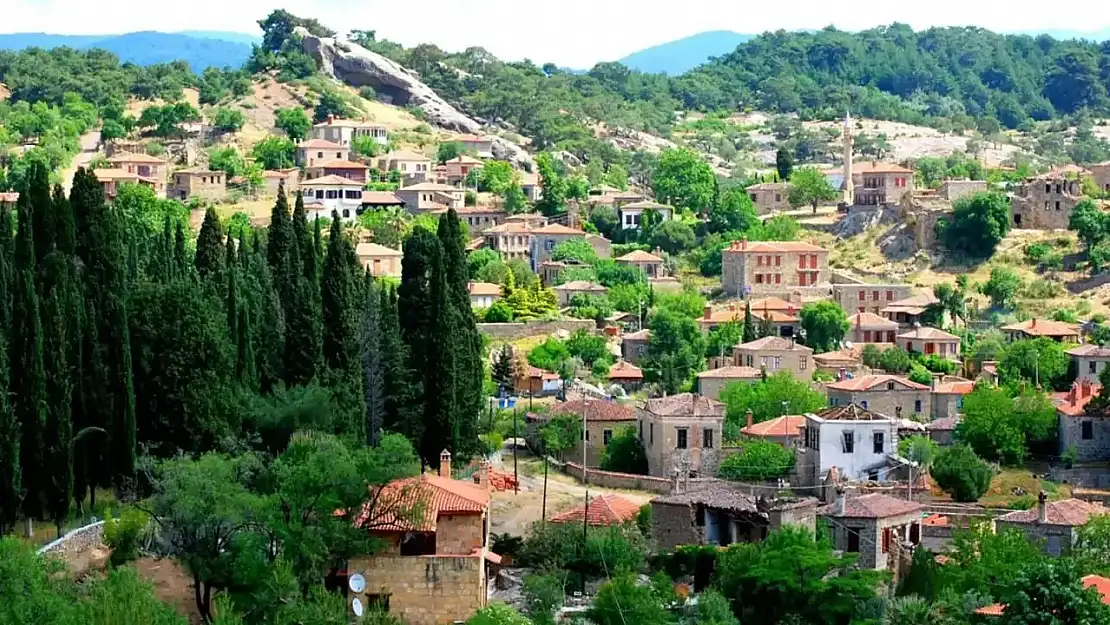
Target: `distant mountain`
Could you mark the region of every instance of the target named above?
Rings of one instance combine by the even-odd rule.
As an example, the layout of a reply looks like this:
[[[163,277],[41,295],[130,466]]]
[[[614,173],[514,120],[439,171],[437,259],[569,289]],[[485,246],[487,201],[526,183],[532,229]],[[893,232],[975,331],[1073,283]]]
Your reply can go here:
[[[98,48],[106,50],[118,56],[122,62],[129,62],[143,66],[180,60],[185,61],[198,73],[208,67],[241,66],[251,53],[250,41],[257,39],[245,34],[208,32],[203,36],[181,33],[166,33],[150,31],[114,35],[62,35],[39,33],[0,34],[0,49],[18,50],[30,47],[51,48],[65,46],[81,49]]]
[[[719,56],[733,51],[738,45],[752,39],[755,35],[737,33],[730,31],[713,31],[696,34],[685,38],[651,47],[634,53],[622,58],[620,62],[630,68],[644,72],[678,75],[706,62],[712,57]]]
[[[186,35],[190,37],[212,39],[237,43],[243,43],[248,45],[255,44],[260,44],[262,40],[261,36],[244,33],[225,31],[209,31],[194,30],[190,31],[180,31],[174,34]]]
[[[1082,31],[1071,29],[1067,29],[1031,31],[1020,31],[1012,33],[1014,34],[1026,34],[1034,37],[1042,34],[1047,35],[1059,40],[1070,39],[1082,39],[1100,42],[1110,40],[1110,28],[1104,28],[1098,31]]]

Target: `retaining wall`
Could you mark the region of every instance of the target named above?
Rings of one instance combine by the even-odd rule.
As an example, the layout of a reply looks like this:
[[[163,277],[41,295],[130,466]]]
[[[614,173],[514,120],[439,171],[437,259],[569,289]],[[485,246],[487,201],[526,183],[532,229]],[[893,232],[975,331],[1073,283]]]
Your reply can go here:
[[[478,330],[494,339],[509,340],[515,340],[531,336],[549,335],[561,330],[573,333],[580,329],[592,331],[597,327],[595,321],[587,319],[565,319],[553,321],[529,321],[518,323],[477,323]]]
[[[104,520],[78,528],[69,532],[58,539],[37,550],[39,555],[54,553],[67,553],[78,552],[92,546],[100,544],[103,540]]]

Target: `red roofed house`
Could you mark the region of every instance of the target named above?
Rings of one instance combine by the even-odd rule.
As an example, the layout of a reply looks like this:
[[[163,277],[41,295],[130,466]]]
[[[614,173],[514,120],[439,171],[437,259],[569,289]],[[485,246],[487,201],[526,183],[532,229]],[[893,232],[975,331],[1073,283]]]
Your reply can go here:
[[[864,312],[857,312],[848,317],[851,327],[844,340],[856,343],[884,343],[893,344],[900,327],[898,323],[874,313]]]
[[[919,326],[898,335],[898,342],[903,345],[907,352],[916,352],[926,355],[935,355],[952,360],[959,360],[960,346],[960,341],[959,337],[936,328],[924,326]]]
[[[7,205],[14,206],[18,200],[19,196],[19,192],[0,192],[0,205]]]
[[[1101,391],[1101,385],[1092,383],[1085,378],[1075,381],[1068,392],[1053,394],[1053,402],[1056,406],[1058,421],[1058,447],[1061,454],[1074,450],[1078,462],[1098,462],[1110,460],[1110,417],[1104,414],[1087,414],[1087,405]]]
[[[311,179],[334,175],[365,184],[368,178],[368,168],[365,164],[342,159],[334,159],[316,162],[313,166],[306,168],[306,179]]]
[[[812,380],[813,367],[812,363],[813,349],[792,339],[779,336],[767,336],[747,343],[743,343],[733,347],[733,357],[735,365],[755,368],[771,375],[787,370],[795,379],[806,382]]]
[[[974,381],[959,379],[950,379],[946,380],[938,374],[934,374],[931,385],[931,399],[932,409],[931,418],[936,419],[942,419],[954,417],[962,413],[963,403],[964,398],[974,390],[975,385]]]
[[[1082,344],[1066,351],[1076,365],[1077,377],[1095,384],[1099,383],[1099,376],[1110,361],[1110,349],[1093,344]]]
[[[897,165],[872,161],[855,164],[852,171],[852,179],[854,190],[854,204],[858,206],[883,206],[897,204],[907,192],[912,192],[914,188],[914,179],[913,170]]]
[[[728,365],[697,373],[697,390],[701,395],[718,401],[722,391],[730,384],[738,382],[754,383],[761,380],[763,372],[759,369],[747,366]]]
[[[758,423],[753,423],[753,416],[750,409],[747,413],[747,424],[740,431],[743,436],[749,438],[756,438],[777,443],[791,450],[801,438],[806,424],[806,419],[804,415],[788,415],[782,416]]]
[[[890,552],[893,544],[907,541],[918,545],[921,536],[922,504],[880,493],[867,494],[848,498],[840,491],[835,502],[818,509],[818,517],[827,523],[835,549],[850,553],[859,553],[858,565],[863,569],[884,570],[890,568]]]
[[[694,477],[703,476],[715,476],[720,462],[725,405],[713,399],[690,393],[684,393],[665,397],[648,399],[639,414],[638,433],[648,456],[649,474],[658,477],[671,477],[675,471]]]
[[[745,239],[732,244],[722,252],[722,286],[725,296],[745,296],[749,294],[785,294],[796,290],[800,287],[813,287],[827,284],[830,277],[828,267],[828,251],[815,245],[802,242],[749,242]]]
[[[382,171],[399,171],[404,185],[409,185],[430,181],[432,170],[432,160],[423,154],[407,150],[400,150],[386,154],[379,159],[378,169]]]
[[[479,158],[493,158],[493,141],[491,137],[482,135],[470,134],[464,134],[453,138],[451,141],[460,143],[464,151],[476,154]]]
[[[555,395],[562,389],[561,381],[558,375],[532,366],[526,366],[520,371],[515,382],[516,392],[522,394],[527,393],[535,397]]]
[[[167,162],[163,159],[142,153],[121,153],[108,158],[108,162],[115,168],[121,169],[140,177],[157,181],[161,184],[165,185]]]
[[[1078,540],[1078,528],[1085,524],[1091,517],[1107,514],[1110,510],[1100,505],[1073,498],[1049,502],[1044,492],[1039,494],[1037,506],[1030,509],[1011,512],[996,519],[996,531],[1000,532],[1007,528],[1020,530],[1030,541],[1043,543],[1043,549],[1048,555],[1059,556],[1068,553]]]
[[[465,154],[461,154],[456,157],[445,162],[445,176],[447,184],[455,186],[461,186],[466,179],[470,171],[480,169],[483,164],[482,160]]]
[[[886,316],[893,321],[897,322],[900,326],[912,328],[920,324],[923,315],[931,305],[937,302],[936,298],[931,294],[913,296],[890,303],[880,309],[880,313]]]
[[[637,419],[635,409],[613,401],[587,397],[582,399],[565,402],[556,402],[549,410],[547,415],[528,414],[528,423],[539,424],[559,415],[571,415],[580,421],[584,418],[586,423],[586,462],[588,467],[598,467],[604,447],[619,430],[635,427]],[[574,447],[560,454],[566,460],[577,463],[582,462],[582,441],[577,441]]]
[[[490,497],[488,477],[478,484],[451,478],[451,455],[445,450],[441,456],[439,475],[426,474],[392,483],[382,488],[374,511],[364,512],[358,522],[386,544],[384,550],[372,556],[352,557],[347,564],[348,575],[360,574],[365,581],[363,590],[348,596],[348,605],[357,597],[365,607],[378,606],[407,623],[418,625],[435,625],[466,620],[488,603],[488,563],[498,564],[500,557],[488,550]]]
[[[644,356],[647,352],[647,345],[650,334],[650,330],[645,329],[623,335],[621,341],[621,351],[623,360],[627,361],[633,364],[637,364],[640,358]]]
[[[338,176],[330,175],[301,182],[300,189],[310,221],[315,217],[330,221],[334,210],[343,221],[354,221],[362,206],[363,190],[362,183]]]
[[[1008,340],[1018,340],[1042,337],[1048,337],[1058,342],[1078,343],[1080,338],[1080,330],[1078,325],[1050,320],[1033,318],[1029,320],[1008,325],[1001,328]]]
[[[580,505],[552,517],[549,521],[553,523],[569,524],[581,526],[585,516],[585,524],[592,526],[607,526],[620,525],[636,520],[641,506],[619,495],[607,494],[593,497],[585,506]]]
[[[621,360],[611,366],[609,371],[608,378],[609,381],[620,386],[627,392],[632,392],[639,388],[643,382],[643,373],[640,368],[626,361]]]
[[[556,246],[568,240],[585,238],[585,232],[562,224],[552,223],[531,230],[532,237],[531,242],[530,257],[532,270],[538,273],[540,265],[552,257],[552,252]]]
[[[304,167],[312,167],[320,163],[336,160],[348,160],[350,156],[350,148],[330,141],[319,139],[309,139],[301,142],[296,146],[295,155],[295,162]]]
[[[826,387],[831,407],[855,404],[865,409],[893,418],[908,418],[914,415],[932,415],[930,387],[910,380],[901,376],[883,374],[881,375],[870,375],[834,382]]]
[[[664,263],[664,259],[656,255],[640,250],[635,250],[614,259],[619,264],[625,264],[635,266],[639,268],[650,278],[662,277],[664,273],[663,267]]]

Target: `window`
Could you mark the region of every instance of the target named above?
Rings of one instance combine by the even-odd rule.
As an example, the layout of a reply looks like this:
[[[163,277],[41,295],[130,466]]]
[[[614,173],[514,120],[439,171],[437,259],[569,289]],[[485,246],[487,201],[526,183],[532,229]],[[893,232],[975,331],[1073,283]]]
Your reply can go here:
[[[345,190],[345,198],[348,199],[361,200],[361,190]]]
[[[589,441],[590,439],[590,433],[588,429],[588,427],[584,432],[584,437],[586,441]]]
[[[761,255],[758,255],[757,258],[757,266],[762,266],[763,264],[763,258],[765,258]]]
[[[339,199],[341,191],[337,190],[325,190],[325,197],[328,199]]]
[[[1046,183],[1045,186],[1045,193],[1051,193],[1051,184]]]
[[[676,428],[677,439],[676,442],[676,449],[687,449],[687,438],[688,430],[685,428]]]
[[[881,432],[874,432],[873,437],[873,453],[878,454],[884,453],[884,433],[880,431]]]
[[[756,274],[755,277],[755,281],[758,285],[763,283],[763,274]]]
[[[844,431],[843,434],[843,453],[854,453],[854,431]]]
[[[876,483],[879,479],[879,474],[878,470],[870,470],[868,473],[868,480]]]
[[[813,269],[817,269],[817,255],[815,254],[811,254],[809,255],[810,261],[810,268]]]
[[[603,445],[608,445],[611,440],[613,433],[611,429],[605,429],[603,432]]]
[[[653,423],[649,423],[649,445],[653,445],[654,443],[654,425]]]
[[[641,420],[638,424],[638,437],[640,441],[643,441],[643,423]]]
[[[872,300],[874,301],[878,301],[879,299],[879,291],[875,290],[876,291],[872,291]]]
[[[350,213],[349,209],[343,209],[342,212],[342,217],[344,218],[348,218],[350,217]]]
[[[336,157],[334,157],[338,160],[342,160],[343,158],[343,153],[341,152],[336,152]]]
[[[698,504],[696,510],[695,517],[695,521],[697,526],[701,527],[705,526],[705,508],[703,504]]]
[[[1088,363],[1088,367],[1089,373],[1097,373],[1097,363],[1093,361]]]
[[[318,152],[317,154],[317,158],[323,158],[323,154],[322,152]]]
[[[866,300],[866,291],[864,290],[860,290],[858,300],[862,301]]]
[[[325,195],[325,191],[321,189],[317,189],[315,192],[315,198],[318,199],[324,199]]]
[[[777,370],[781,368],[781,357],[779,356],[774,356],[773,359],[772,369]]]
[[[857,529],[846,528],[847,538],[846,552],[853,553],[858,553],[860,546],[860,536]]]
[[[799,256],[799,269],[803,269],[807,268],[807,256],[803,254]]]
[[[872,342],[871,341],[871,331],[867,330],[866,330],[864,331],[863,332],[863,342],[868,343]]]
[[[918,414],[922,413],[922,400],[915,400],[914,405],[914,412]]]
[[[1093,440],[1093,422],[1088,420],[1089,421],[1083,421],[1081,427],[1081,436],[1082,440]]]
[[[892,528],[885,528],[882,530],[882,534],[881,545],[882,553],[889,553],[890,545],[892,541]]]
[[[1057,211],[1061,210],[1061,203],[1060,201],[1056,201],[1055,204],[1055,210]]]
[[[781,266],[781,262],[782,258],[781,255],[776,255],[775,258],[775,266],[777,267]]]
[[[753,355],[749,354],[748,354],[746,355],[745,356],[745,365],[749,367],[753,367]]]
[[[892,381],[888,381],[887,384],[887,390],[894,390],[896,384]]]
[[[887,290],[886,293],[886,301],[893,301],[893,291],[891,290]]]
[[[710,449],[714,448],[714,430],[711,428],[704,428],[703,431],[703,448]]]
[[[860,403],[861,407],[866,410],[868,409],[868,401],[866,400],[862,400]]]
[[[806,370],[807,368],[808,361],[806,356],[800,356],[799,359],[799,370]]]

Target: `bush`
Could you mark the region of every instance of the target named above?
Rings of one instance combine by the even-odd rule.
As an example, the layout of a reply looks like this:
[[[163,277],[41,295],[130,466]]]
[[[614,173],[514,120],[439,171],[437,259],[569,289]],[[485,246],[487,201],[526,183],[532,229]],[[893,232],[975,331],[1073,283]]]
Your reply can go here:
[[[588,527],[587,532],[586,549],[582,549],[582,524],[538,523],[532,525],[521,549],[518,561],[520,565],[547,571],[565,571],[577,579],[568,579],[568,584],[572,587],[583,579],[596,579],[610,575],[638,571],[644,563],[647,554],[646,541],[636,527]]]
[[[718,476],[725,479],[736,480],[760,480],[785,476],[790,474],[794,467],[795,457],[792,451],[774,442],[755,439],[741,441],[742,451],[728,457],[719,467]]]
[[[600,462],[601,469],[607,471],[644,475],[648,474],[648,462],[645,449],[634,428],[628,427],[613,436],[604,448]]]
[[[976,455],[968,445],[960,444],[944,450],[939,454],[932,469],[932,476],[938,486],[958,502],[975,502],[988,490],[994,473],[990,465]]]
[[[104,540],[111,550],[109,561],[111,567],[119,567],[138,559],[140,555],[140,542],[151,517],[145,513],[132,508],[125,508],[119,517],[106,519],[104,527]]]
[[[645,537],[650,537],[652,526],[652,509],[650,503],[646,503],[640,508],[636,518],[636,526]]]
[[[466,621],[466,625],[530,625],[529,619],[507,604],[500,602],[493,602],[478,611]]]
[[[887,372],[893,374],[900,374],[905,373],[910,370],[912,364],[912,360],[907,352],[899,346],[892,346],[883,351],[879,359],[880,367]]]
[[[526,601],[528,615],[536,625],[554,625],[556,611],[563,606],[565,597],[565,579],[559,574],[539,574],[533,573],[525,576],[523,580],[523,591]]]
[[[934,354],[920,357],[918,361],[924,368],[931,372],[937,373],[950,374],[954,373],[958,365],[953,361]]]
[[[500,555],[516,558],[520,551],[524,542],[523,538],[506,533],[492,533],[490,537],[491,550]]]

